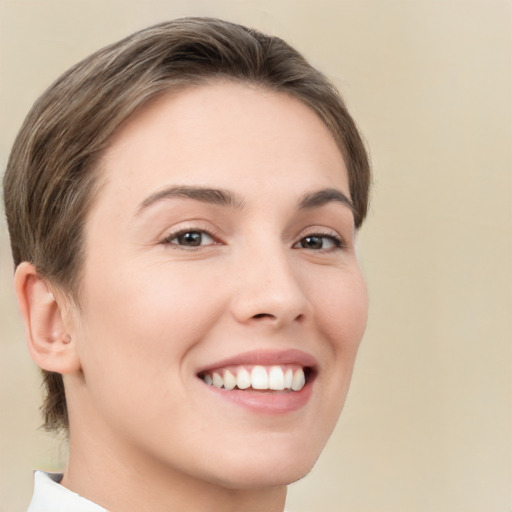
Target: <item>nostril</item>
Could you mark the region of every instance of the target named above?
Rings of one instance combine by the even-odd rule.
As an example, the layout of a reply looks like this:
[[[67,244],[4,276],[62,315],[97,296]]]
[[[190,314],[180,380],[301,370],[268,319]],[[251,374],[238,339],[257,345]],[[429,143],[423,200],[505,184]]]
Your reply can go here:
[[[261,318],[265,318],[267,317],[271,319],[275,319],[278,318],[274,315],[265,313],[261,313],[253,316],[253,318],[257,319]]]

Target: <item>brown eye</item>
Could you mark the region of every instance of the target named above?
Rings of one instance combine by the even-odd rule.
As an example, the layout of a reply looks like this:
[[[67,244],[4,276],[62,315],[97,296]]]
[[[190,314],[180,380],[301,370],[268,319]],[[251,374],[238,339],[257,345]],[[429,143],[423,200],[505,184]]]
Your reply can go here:
[[[304,238],[300,241],[300,244],[302,248],[311,249],[322,249],[323,247],[323,237],[313,236],[309,236]]]
[[[197,247],[206,245],[210,245],[214,243],[213,237],[204,231],[194,230],[184,231],[174,235],[169,236],[164,242],[169,244],[176,245],[184,247]]]
[[[333,235],[328,235],[314,234],[302,238],[295,247],[312,250],[329,250],[342,247],[342,243],[341,239]]]
[[[179,245],[192,246],[197,246],[201,245],[202,241],[202,233],[198,232],[187,232],[176,237],[176,241]]]

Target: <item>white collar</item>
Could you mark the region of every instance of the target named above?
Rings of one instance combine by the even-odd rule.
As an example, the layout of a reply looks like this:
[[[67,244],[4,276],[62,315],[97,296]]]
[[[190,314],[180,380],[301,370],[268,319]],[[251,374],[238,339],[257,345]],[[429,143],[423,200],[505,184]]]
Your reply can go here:
[[[59,483],[63,475],[46,473],[37,470],[34,474],[34,491],[32,499],[27,512],[108,512],[107,510],[82,497],[63,486]]]

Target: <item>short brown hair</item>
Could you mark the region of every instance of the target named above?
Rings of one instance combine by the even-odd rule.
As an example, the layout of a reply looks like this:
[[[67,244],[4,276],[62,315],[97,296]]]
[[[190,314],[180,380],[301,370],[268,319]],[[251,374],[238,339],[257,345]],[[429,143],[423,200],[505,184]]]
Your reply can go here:
[[[212,18],[182,18],[157,25],[136,33],[91,55],[63,74],[36,102],[27,117],[15,141],[4,178],[4,200],[15,266],[24,260],[33,263],[39,274],[55,283],[79,303],[80,272],[84,260],[83,239],[84,226],[96,183],[96,165],[114,133],[125,120],[149,100],[173,88],[221,79],[251,83],[294,96],[312,108],[328,127],[338,144],[346,162],[356,227],[360,226],[367,213],[370,173],[368,157],[361,137],[339,94],[323,74],[314,68],[295,50],[282,40],[236,24]],[[43,371],[46,399],[42,408],[46,429],[53,430],[69,427],[62,375]]]

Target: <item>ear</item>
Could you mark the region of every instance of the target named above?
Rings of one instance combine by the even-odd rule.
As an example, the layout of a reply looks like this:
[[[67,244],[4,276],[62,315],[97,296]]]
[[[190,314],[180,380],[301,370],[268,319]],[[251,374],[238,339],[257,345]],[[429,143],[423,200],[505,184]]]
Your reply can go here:
[[[15,290],[19,307],[25,327],[28,349],[33,359],[39,367],[45,370],[62,374],[72,373],[80,369],[80,363],[76,348],[76,343],[72,338],[65,322],[67,315],[46,282],[37,272],[34,265],[24,261],[17,267],[15,275]]]

